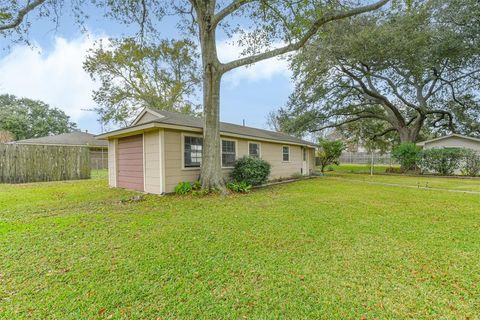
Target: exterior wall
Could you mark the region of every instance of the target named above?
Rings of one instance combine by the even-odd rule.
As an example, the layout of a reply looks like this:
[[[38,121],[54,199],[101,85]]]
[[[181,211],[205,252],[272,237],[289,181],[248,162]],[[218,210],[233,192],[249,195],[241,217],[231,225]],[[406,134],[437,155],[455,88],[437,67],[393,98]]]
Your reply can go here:
[[[116,139],[112,139],[108,140],[108,168],[109,186],[112,187],[117,187],[117,180],[116,176],[117,168],[116,162],[117,160],[117,148],[118,140]]]
[[[272,165],[270,179],[276,179],[289,177],[296,173],[300,173],[303,165],[302,150],[300,146],[290,145],[290,161],[286,162],[282,162],[282,147],[288,144],[259,141],[246,139],[224,137],[228,139],[237,141],[237,159],[248,154],[248,142],[255,142],[260,144],[260,151],[261,157]],[[183,169],[183,154],[182,131],[173,130],[164,130],[165,148],[165,192],[173,192],[176,185],[182,181],[193,181],[198,180],[200,173],[200,168],[191,168]],[[312,171],[314,170],[314,149],[310,147],[307,151],[307,168]],[[231,172],[231,168],[224,168],[223,171],[226,176]],[[183,133],[186,135],[199,135],[195,133]]]
[[[424,147],[426,149],[436,148],[455,147],[471,149],[480,152],[480,142],[477,142],[472,140],[453,136],[455,137],[450,137],[443,139],[426,143]]]
[[[160,140],[159,141],[160,133],[160,129],[155,131],[145,132],[144,135],[144,161],[145,175],[144,188],[145,192],[156,194],[162,194],[161,171],[161,163]]]

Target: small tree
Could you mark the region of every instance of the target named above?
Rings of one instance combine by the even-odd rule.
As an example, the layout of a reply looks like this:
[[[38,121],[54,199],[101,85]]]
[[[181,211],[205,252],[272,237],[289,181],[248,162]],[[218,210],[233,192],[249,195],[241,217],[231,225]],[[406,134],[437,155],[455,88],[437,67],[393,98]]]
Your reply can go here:
[[[400,145],[396,146],[393,150],[392,154],[393,158],[399,162],[401,166],[402,171],[414,170],[417,166],[421,150],[415,143],[401,143]]]
[[[462,169],[462,173],[465,175],[475,177],[473,176],[478,176],[480,172],[480,155],[475,151],[470,149],[466,149],[464,152],[464,156]]]
[[[321,171],[323,173],[326,166],[333,164],[339,165],[339,159],[343,150],[345,149],[345,145],[342,141],[328,140],[321,140],[319,144],[320,144],[320,149],[317,153],[317,158],[319,159]]]

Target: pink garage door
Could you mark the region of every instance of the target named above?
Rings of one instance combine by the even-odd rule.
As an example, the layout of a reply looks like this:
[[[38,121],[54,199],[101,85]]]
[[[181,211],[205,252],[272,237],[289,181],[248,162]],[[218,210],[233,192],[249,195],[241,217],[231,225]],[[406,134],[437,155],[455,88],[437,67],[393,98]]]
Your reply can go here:
[[[131,137],[120,138],[118,141],[118,187],[136,190],[140,191],[144,191],[144,179],[143,156],[143,135],[129,136]]]

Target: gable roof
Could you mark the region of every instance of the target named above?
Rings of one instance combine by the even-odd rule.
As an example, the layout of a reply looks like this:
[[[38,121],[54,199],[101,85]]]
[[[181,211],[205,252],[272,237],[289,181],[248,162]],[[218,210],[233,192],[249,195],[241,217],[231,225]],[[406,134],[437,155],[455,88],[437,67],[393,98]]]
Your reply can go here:
[[[480,139],[478,138],[468,136],[457,134],[451,134],[449,135],[440,137],[424,141],[417,143],[418,146],[426,146],[424,145],[432,142],[439,141],[447,139],[454,137],[461,138],[473,141],[478,142],[480,143]]]
[[[246,138],[274,141],[282,143],[306,145],[314,147],[317,145],[311,142],[294,137],[283,133],[250,127],[230,123],[222,122],[220,124],[220,131],[222,135],[229,135],[238,136]],[[146,108],[141,114],[145,114],[145,112],[149,112],[157,117],[155,120],[140,124],[136,124],[140,118],[139,116],[134,122],[132,126],[97,136],[97,138],[104,139],[115,134],[123,130],[142,126],[146,124],[153,123],[159,124],[159,128],[163,125],[168,125],[185,127],[199,129],[203,129],[203,122],[202,118],[187,115],[179,113],[150,108]]]
[[[15,141],[11,142],[14,144],[42,145],[54,145],[77,146],[100,147],[107,147],[108,143],[105,141],[96,140],[95,135],[84,132],[76,131],[74,132],[61,134],[57,135],[34,138]]]

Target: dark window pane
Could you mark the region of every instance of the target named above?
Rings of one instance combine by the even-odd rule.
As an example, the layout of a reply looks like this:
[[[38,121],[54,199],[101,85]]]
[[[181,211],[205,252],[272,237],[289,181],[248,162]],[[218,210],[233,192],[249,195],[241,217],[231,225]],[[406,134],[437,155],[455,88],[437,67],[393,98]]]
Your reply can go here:
[[[259,144],[254,143],[250,143],[249,146],[249,155],[251,156],[258,157],[259,155]]]
[[[235,163],[236,155],[236,141],[222,140],[222,166],[225,167],[233,167]]]
[[[289,147],[285,147],[287,146],[283,147],[283,161],[289,161]]]
[[[189,167],[201,167],[202,160],[203,138],[199,137],[195,137],[185,136],[184,139],[184,167],[188,168]]]

